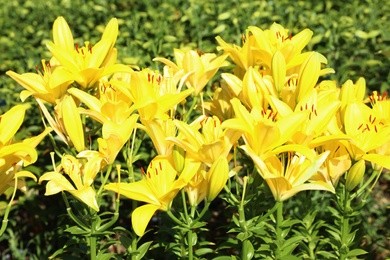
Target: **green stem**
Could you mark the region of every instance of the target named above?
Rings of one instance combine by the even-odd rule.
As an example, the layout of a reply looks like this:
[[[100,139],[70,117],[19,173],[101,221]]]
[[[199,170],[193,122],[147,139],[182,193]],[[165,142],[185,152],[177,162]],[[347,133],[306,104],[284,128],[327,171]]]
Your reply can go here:
[[[107,168],[106,173],[99,189],[96,195],[97,198],[100,198],[100,196],[109,177],[111,173],[113,165],[111,164],[109,164]]]
[[[64,201],[66,205],[66,209],[68,214],[75,223],[81,228],[87,231],[91,230],[79,219],[75,216],[71,208],[68,200],[66,196],[65,192],[62,192],[62,196]]]
[[[375,185],[380,175],[381,171],[382,170],[376,170],[374,169],[368,180],[363,183],[355,193],[350,196],[350,200],[352,200],[360,196],[373,181],[375,179],[374,183],[371,187],[366,194],[363,199],[366,199],[369,194]]]
[[[281,201],[277,201],[276,204],[277,204],[276,221],[276,249],[275,258],[279,260],[283,259],[282,258],[282,250],[284,241],[282,233],[283,232],[282,228],[283,216],[283,202]]]
[[[343,205],[342,212],[343,210],[341,217],[341,225],[340,229],[341,233],[341,244],[339,249],[340,259],[340,260],[344,260],[348,258],[347,257],[349,250],[348,235],[349,237],[349,211],[351,210],[350,203],[350,195],[345,186],[344,185],[343,196],[343,200],[342,207]]]
[[[90,236],[90,258],[91,260],[95,260],[97,255],[96,256],[97,250],[97,238],[95,234],[94,235],[96,228],[96,217],[94,217],[92,222]]]
[[[137,250],[137,239],[135,238],[133,238],[131,247],[132,251],[132,252],[136,252]],[[137,260],[137,254],[131,254],[132,256],[131,255],[131,260]]]
[[[248,232],[248,228],[247,226],[245,213],[244,208],[245,194],[246,196],[247,181],[248,179],[246,175],[243,179],[244,183],[243,184],[243,190],[241,199],[238,210],[239,216],[239,223],[241,230],[243,233],[247,233]],[[246,237],[246,239],[242,241],[241,252],[241,259],[247,259],[247,258],[249,251],[250,242]]]
[[[3,233],[4,233],[8,224],[8,216],[14,199],[16,194],[18,179],[17,177],[13,177],[15,178],[15,181],[13,193],[10,201],[7,206],[2,223],[2,225],[0,231],[0,237],[1,237]]]
[[[191,96],[193,97],[191,106],[184,116],[183,118],[183,122],[188,122],[190,116],[197,103],[198,96]]]

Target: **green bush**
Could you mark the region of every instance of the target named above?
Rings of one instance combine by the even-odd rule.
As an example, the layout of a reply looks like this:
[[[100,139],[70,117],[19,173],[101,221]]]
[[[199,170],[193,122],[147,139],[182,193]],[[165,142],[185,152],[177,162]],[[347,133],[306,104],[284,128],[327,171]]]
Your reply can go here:
[[[254,1],[248,0],[238,1],[196,0],[138,1],[134,0],[124,1],[108,0],[82,1],[18,0],[12,1],[0,0],[0,52],[0,114],[4,113],[14,104],[20,101],[18,94],[22,87],[5,75],[6,71],[11,70],[21,73],[35,70],[41,59],[50,57],[45,44],[51,37],[52,22],[60,15],[64,16],[73,30],[76,42],[82,44],[84,40],[97,41],[110,17],[118,17],[120,24],[120,33],[116,46],[119,51],[118,62],[145,67],[160,68],[152,59],[158,56],[168,58],[173,57],[173,48],[196,48],[206,52],[216,52],[215,36],[219,35],[227,41],[240,45],[240,36],[250,24],[266,29],[274,22],[280,23],[294,34],[305,28],[310,28],[315,34],[308,47],[325,55],[328,60],[328,67],[334,68],[337,74],[329,76],[341,84],[348,79],[355,80],[362,76],[366,78],[368,87],[372,90],[386,91],[390,89],[389,59],[390,27],[390,6],[379,0],[356,0],[348,2],[332,1]],[[20,198],[18,204],[11,213],[9,229],[0,239],[0,253],[4,256],[11,253],[15,258],[22,259],[28,256],[32,259],[46,258],[64,243],[60,226],[67,226],[66,220],[60,216],[65,212],[58,212],[56,201],[53,197],[47,198],[43,196],[44,188],[31,183],[31,191]],[[383,253],[389,245],[385,238],[390,236],[385,223],[389,221],[389,210],[384,208],[389,204],[388,199],[380,209],[368,207],[367,216],[370,220],[371,227],[364,226],[369,235],[365,241],[365,249],[373,255]],[[39,111],[29,111],[30,115],[22,134],[27,136],[32,132],[39,131]],[[39,176],[45,169],[40,167],[39,161],[31,170]],[[42,144],[40,150],[42,162],[50,159]],[[377,188],[382,192],[390,184],[387,177]],[[124,213],[121,221],[129,221]]]

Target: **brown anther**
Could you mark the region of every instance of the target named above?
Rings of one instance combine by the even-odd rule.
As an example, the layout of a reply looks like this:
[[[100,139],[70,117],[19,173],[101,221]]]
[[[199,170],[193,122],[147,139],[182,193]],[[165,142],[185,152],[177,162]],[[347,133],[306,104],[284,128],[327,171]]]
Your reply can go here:
[[[317,110],[315,109],[314,108],[314,113],[317,117],[318,115],[317,114]]]
[[[151,175],[149,171],[147,174],[147,175],[150,179],[151,177]]]
[[[273,115],[272,120],[275,121],[276,119],[277,114],[278,116],[278,112],[277,112]]]
[[[158,174],[158,170],[159,169],[155,168],[155,173],[156,177]]]
[[[370,129],[367,123],[366,125],[366,129],[370,131]]]
[[[267,119],[270,119],[272,117],[273,111],[270,111],[269,115],[268,115]]]
[[[336,153],[340,148],[340,146],[338,146],[335,151],[334,153]]]
[[[151,80],[153,84],[154,82],[154,74],[153,73]]]
[[[204,52],[198,49],[197,48],[197,52],[198,56],[200,56],[204,55]]]
[[[160,170],[162,170],[162,166],[161,162],[159,162],[159,166]]]
[[[357,130],[361,130],[360,129],[363,125],[362,123],[358,128]]]
[[[81,52],[84,56],[84,51],[85,50],[81,49]]]
[[[76,42],[75,48],[77,52],[78,54],[79,52],[79,47],[77,43]]]
[[[374,125],[374,129],[376,133],[378,133],[376,125]]]
[[[141,173],[145,175],[146,174],[144,169],[141,165],[140,171],[141,169]]]
[[[241,39],[243,44],[244,43],[246,42],[246,38],[245,34],[242,34]]]
[[[92,45],[89,45],[89,51],[92,55]]]

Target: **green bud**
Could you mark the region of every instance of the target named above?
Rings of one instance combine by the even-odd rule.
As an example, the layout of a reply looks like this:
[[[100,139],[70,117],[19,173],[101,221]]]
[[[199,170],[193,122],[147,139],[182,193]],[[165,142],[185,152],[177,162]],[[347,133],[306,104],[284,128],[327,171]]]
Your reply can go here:
[[[172,155],[173,153],[173,158],[174,166],[176,170],[179,174],[183,171],[185,163],[185,150],[182,148],[175,145],[173,149]]]
[[[364,160],[359,160],[352,166],[348,172],[346,182],[346,189],[349,191],[353,190],[360,182],[362,179],[365,172],[365,168],[366,168]]]

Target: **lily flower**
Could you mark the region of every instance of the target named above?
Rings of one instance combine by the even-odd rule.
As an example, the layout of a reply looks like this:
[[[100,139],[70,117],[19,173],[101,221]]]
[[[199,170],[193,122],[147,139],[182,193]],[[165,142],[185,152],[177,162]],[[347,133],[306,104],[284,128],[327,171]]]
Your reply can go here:
[[[33,163],[37,160],[38,156],[35,148],[52,129],[48,128],[36,137],[27,138],[22,141],[15,142],[13,139],[24,120],[25,112],[27,107],[24,105],[16,105],[2,115],[0,117],[0,194],[2,194],[9,188],[14,186],[14,178],[27,177],[33,178],[35,180],[37,179],[33,174],[27,171],[21,171],[22,166],[27,166]],[[19,180],[17,188],[24,190],[26,186],[24,180]]]
[[[101,169],[102,158],[96,156],[88,159],[87,161],[84,159],[78,159],[70,155],[64,155],[60,164],[54,171],[45,173],[39,178],[39,182],[48,181],[46,185],[46,196],[52,195],[64,191],[71,193],[77,199],[96,211],[99,211],[99,207],[96,198],[96,193],[92,186],[96,175]],[[65,173],[68,177],[64,176]]]
[[[118,64],[115,64],[117,51],[114,47],[118,32],[118,24],[117,19],[112,18],[106,27],[100,41],[93,46],[87,41],[85,41],[85,46],[82,47],[74,46],[73,36],[69,27],[65,19],[61,16],[55,20],[53,27],[53,42],[48,42],[47,47],[54,57],[53,62],[61,65],[67,69],[77,83],[84,88],[92,87],[101,77],[120,71],[127,72],[131,72],[130,67]]]
[[[179,135],[176,137],[168,137],[166,140],[170,141],[185,150],[187,154],[191,154],[192,158],[204,163],[210,167],[220,156],[228,158],[232,147],[240,137],[240,133],[231,129],[222,129],[220,120],[216,117],[211,117],[201,116],[189,125],[187,123],[177,120],[173,121],[179,131]]]
[[[269,157],[265,160],[263,160],[249,149],[244,149],[246,152],[252,159],[262,177],[267,183],[276,201],[284,201],[301,191],[306,190],[323,190],[333,192],[335,192],[333,185],[327,182],[319,180],[314,181],[309,179],[317,173],[329,154],[328,151],[316,156],[311,152],[313,154],[308,153],[304,150],[297,147],[296,151],[284,153],[278,156],[276,155]]]
[[[199,95],[199,94],[220,68],[227,65],[226,59],[228,55],[224,55],[217,57],[217,55],[213,53],[207,53],[197,52],[193,50],[184,51],[179,49],[174,49],[174,53],[176,64],[169,60],[164,58],[155,58],[154,61],[159,61],[163,63],[172,68],[174,73],[178,72],[183,70],[183,74],[188,76],[185,81],[189,89],[194,89],[194,95]]]
[[[73,82],[72,76],[64,67],[60,66],[51,65],[50,62],[46,63],[45,60],[42,60],[42,72],[37,69],[38,73],[27,73],[19,74],[12,71],[8,71],[5,73],[26,89],[20,92],[20,97],[23,102],[30,96],[41,99],[54,105],[65,95],[68,88]]]
[[[375,150],[390,142],[390,125],[383,118],[377,111],[369,107],[362,102],[354,102],[346,106],[344,116],[344,124],[345,134],[353,140],[349,141],[345,141],[343,142],[348,150],[353,160],[358,161],[362,159],[372,162],[380,166],[390,169],[389,157],[382,154],[378,154]]]
[[[130,88],[132,101],[134,102],[134,107],[137,109],[142,120],[150,120],[154,118],[165,119],[169,118],[171,113],[175,110],[177,104],[181,102],[194,91],[191,88],[180,92],[181,88],[180,86],[177,90],[174,86],[177,82],[171,79],[174,75],[169,74],[169,70],[166,70],[163,76],[149,69],[145,69],[139,72],[135,72],[131,73]]]
[[[170,208],[172,201],[180,190],[187,184],[196,172],[198,170],[193,167],[192,163],[187,165],[183,170],[179,176],[168,158],[164,156],[157,156],[151,161],[145,174],[145,178],[139,181],[131,183],[111,183],[104,186],[104,189],[114,191],[131,199],[145,202],[146,204],[139,207],[134,210],[131,217],[133,229],[138,236],[143,236],[146,228],[151,218],[157,210],[168,211]]]
[[[214,162],[210,168],[203,163],[197,172],[185,188],[185,190],[188,196],[189,202],[191,206],[196,206],[202,201],[206,199],[207,203],[213,201],[224,187],[229,177],[229,169],[228,162],[226,157],[221,156]]]
[[[284,56],[287,69],[293,68],[300,65],[306,57],[308,55],[301,53],[303,49],[309,42],[313,33],[310,29],[305,29],[299,33],[293,36],[287,30],[277,23],[273,23],[269,29],[264,31],[255,26],[249,26],[243,39],[243,46],[241,47],[234,45],[232,46],[228,44],[219,36],[215,38],[219,44],[218,50],[223,50],[229,54],[236,66],[234,74],[240,78],[242,78],[249,67],[259,67],[265,75],[271,75],[271,65],[274,54],[278,51]]]
[[[168,137],[175,137],[177,132],[177,128],[172,119],[170,118],[165,120],[161,119],[141,120],[142,126],[145,131],[151,139],[156,150],[158,155],[163,155],[168,156],[172,154],[174,145],[171,141],[167,140]]]
[[[221,82],[221,87],[215,89],[212,101],[208,102],[204,102],[202,106],[206,113],[211,115],[216,116],[221,120],[226,120],[233,117],[234,116],[234,112],[230,103],[230,100],[234,97],[233,94],[228,88],[226,84],[226,82]]]
[[[277,113],[271,110],[267,111],[255,107],[249,112],[241,103],[237,98],[231,99],[231,101],[236,117],[225,121],[222,123],[222,127],[228,129],[233,129],[241,133],[246,145],[252,149],[257,156],[268,156],[270,151],[272,155],[273,150],[287,143],[296,132],[300,130],[307,117],[307,111],[300,111],[292,113],[285,117],[278,117]]]

